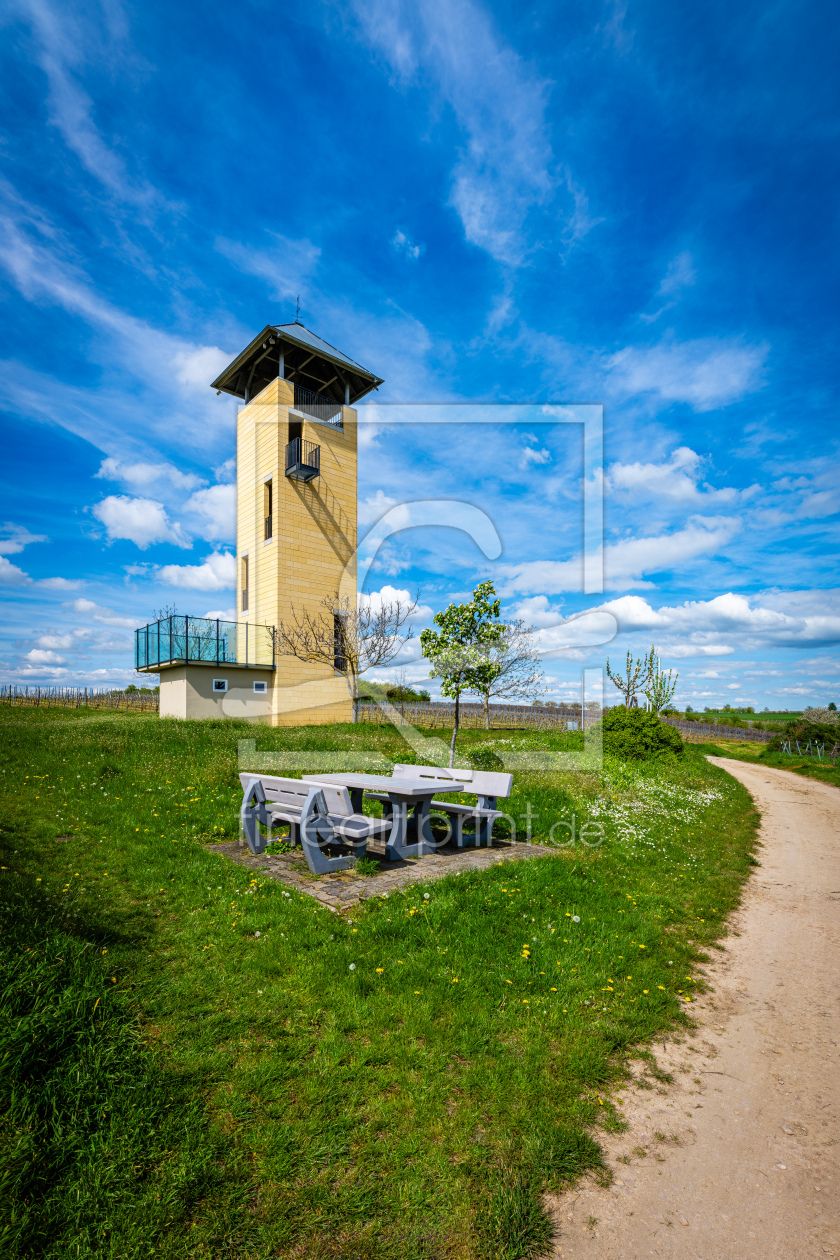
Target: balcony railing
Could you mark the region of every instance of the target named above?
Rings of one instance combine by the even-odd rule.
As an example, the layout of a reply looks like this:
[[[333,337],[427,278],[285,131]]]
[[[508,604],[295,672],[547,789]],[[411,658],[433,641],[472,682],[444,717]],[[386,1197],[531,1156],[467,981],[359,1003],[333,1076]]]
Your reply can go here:
[[[323,423],[339,429],[343,427],[342,416],[342,405],[327,397],[294,383],[294,406],[296,410],[304,413]]]
[[[183,664],[196,664],[235,667],[275,668],[274,627],[243,622],[174,615],[137,629],[135,633],[135,669],[140,672],[156,672],[160,669]]]
[[[285,475],[295,480],[310,481],[320,475],[320,446],[310,441],[298,437],[289,442],[286,447]]]

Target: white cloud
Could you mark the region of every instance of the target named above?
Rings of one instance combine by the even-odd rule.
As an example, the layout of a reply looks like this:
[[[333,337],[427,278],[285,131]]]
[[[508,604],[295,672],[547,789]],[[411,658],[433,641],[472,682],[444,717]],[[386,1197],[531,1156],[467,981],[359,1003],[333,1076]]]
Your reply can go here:
[[[608,543],[605,548],[605,580],[609,588],[626,589],[651,585],[643,580],[644,575],[676,569],[700,556],[714,554],[731,540],[740,527],[740,522],[734,519],[694,517],[684,529],[672,533]],[[571,560],[561,561],[547,560],[500,566],[502,594],[511,594],[541,591],[553,594],[583,590],[583,565],[581,556]]]
[[[551,462],[551,455],[548,449],[542,448],[527,447],[522,450],[519,465],[520,469],[524,469],[532,465],[543,465]]]
[[[212,371],[210,360],[202,358],[205,347],[155,328],[107,301],[94,287],[43,212],[23,202],[9,184],[0,179],[0,265],[23,298],[40,306],[52,304],[83,320],[107,338],[99,351],[111,377],[119,366],[131,384],[79,388],[17,363],[0,377],[0,392],[15,411],[56,423],[107,450],[113,446],[115,431],[127,442],[138,442],[136,434],[154,434],[206,452],[210,443],[229,433],[230,411],[221,409],[207,388],[211,375],[198,387],[198,372],[202,362]],[[208,348],[225,363],[233,356]],[[152,393],[150,398],[136,387],[137,380]]]
[[[95,105],[73,77],[72,69],[83,62],[88,49],[101,47],[103,29],[85,29],[81,16],[63,7],[52,7],[44,0],[24,5],[37,43],[36,59],[47,79],[50,122],[57,128],[70,150],[74,152],[84,166],[113,196],[126,203],[145,209],[163,201],[159,193],[144,180],[136,181],[129,176],[124,159],[105,142],[93,119]]]
[[[31,580],[25,572],[17,566],[13,564],[4,557],[0,555],[0,583],[13,584],[20,584],[29,582]]]
[[[48,536],[33,534],[24,527],[15,525],[7,521],[0,529],[0,555],[18,554],[29,544],[49,541]]]
[[[398,602],[405,606],[410,606],[414,598],[408,590],[402,590],[386,584],[378,591],[360,592],[358,596],[359,606],[370,608],[375,611],[379,611],[384,605],[393,604]],[[419,603],[410,620],[418,620],[431,618],[433,612],[432,607]]]
[[[395,250],[411,260],[417,260],[425,250],[425,245],[421,244],[415,244],[406,233],[398,229],[392,239],[391,243]]]
[[[395,577],[411,568],[414,562],[411,553],[406,549],[398,549],[386,542],[379,551],[371,566],[373,571],[383,573],[391,577]]]
[[[665,340],[652,347],[627,347],[607,358],[605,364],[612,388],[625,396],[652,394],[665,402],[685,402],[701,413],[736,401],[761,387],[763,366],[768,352],[767,345],[745,345],[738,342],[709,338],[683,342]]]
[[[79,579],[68,579],[61,577],[50,577],[52,578],[39,579],[37,584],[47,590],[66,591],[77,590],[83,588],[85,584],[83,580]]]
[[[387,495],[379,488],[375,494],[359,502],[357,512],[359,525],[367,525],[379,520],[388,510],[396,505],[397,500]],[[409,522],[408,510],[406,508],[406,526]]]
[[[549,84],[498,38],[491,16],[471,0],[421,0],[412,4],[405,0],[356,0],[354,11],[366,41],[387,59],[397,78],[408,84],[421,70],[425,79],[432,78],[464,134],[464,143],[453,172],[450,200],[461,220],[467,240],[490,253],[499,262],[518,265],[527,251],[523,237],[528,212],[551,199],[557,180],[549,173],[554,165],[545,117]],[[568,177],[566,190],[573,205],[567,224],[573,235],[582,235],[588,224],[584,195]]]
[[[567,652],[571,649],[585,649],[610,642],[616,635],[618,628],[616,619],[610,612],[600,609],[573,615],[554,626],[538,629],[537,638],[541,655],[548,656],[561,652]]]
[[[111,626],[134,630],[138,625],[144,624],[136,618],[127,617],[114,613],[111,609],[101,606],[90,600],[83,598],[74,600],[72,606],[74,611],[89,620]]]
[[[272,243],[268,249],[261,249],[253,245],[245,245],[219,237],[215,243],[216,249],[242,272],[260,278],[267,283],[271,297],[277,301],[295,301],[299,294],[306,295],[311,277],[317,268],[321,252],[320,248],[307,239],[292,239],[271,231],[266,232]]]
[[[211,610],[203,614],[203,617],[210,620],[236,621],[236,608],[221,609]]]
[[[214,552],[206,558],[201,565],[189,566],[168,565],[161,568],[159,572],[159,579],[168,585],[185,589],[209,592],[233,589],[236,583],[236,562],[234,556],[226,552]]]
[[[680,605],[652,608],[642,597],[629,595],[605,603],[601,607],[615,616],[621,630],[630,632],[649,631],[665,655],[684,657],[729,655],[734,650],[732,644],[720,641],[723,636],[736,641],[740,647],[784,647],[817,645],[840,642],[840,607],[826,607],[823,611],[792,615],[767,606],[767,595],[750,598],[730,591],[707,601],[688,601]]]
[[[169,542],[186,549],[192,545],[182,532],[179,524],[170,522],[163,504],[155,500],[120,495],[107,497],[92,508],[92,513],[106,528],[108,540],[126,539],[135,543],[142,550],[155,543]]]
[[[692,256],[689,251],[681,251],[671,262],[659,287],[658,295],[669,297],[696,283],[696,274]]]
[[[194,531],[207,541],[227,541],[234,540],[236,535],[236,483],[216,485],[196,492],[183,504],[183,512],[194,516],[198,519]]]
[[[515,607],[512,614],[514,619],[521,620],[527,624],[536,628],[557,626],[565,619],[560,607],[552,607],[545,595],[539,595],[521,600]]]
[[[62,665],[66,663],[65,658],[54,651],[34,648],[27,653],[25,659],[32,665]]]
[[[60,635],[48,634],[39,636],[36,642],[39,648],[55,650],[65,650],[74,646],[74,635],[68,633]]]
[[[205,483],[204,479],[192,473],[184,473],[172,464],[164,461],[159,463],[143,462],[125,464],[112,457],[104,459],[97,473],[96,478],[111,480],[139,489],[147,489],[151,486],[163,482],[168,482],[176,489],[188,491],[194,490]]]
[[[730,502],[738,497],[739,492],[733,488],[715,490],[707,486],[701,491],[698,485],[699,475],[703,461],[699,455],[688,447],[680,447],[673,451],[667,460],[659,463],[644,463],[638,462],[631,464],[614,463],[609,467],[604,486],[606,492],[629,492],[636,498],[645,495],[659,499],[665,498],[683,504],[700,501],[707,502]]]
[[[236,457],[230,457],[220,465],[214,469],[214,475],[219,483],[224,483],[235,482],[236,478]]]
[[[668,658],[682,659],[686,658],[719,657],[733,654],[735,650],[733,646],[725,644],[682,644],[665,641],[658,646],[661,654]]]
[[[181,385],[188,389],[204,393],[210,384],[231,361],[231,355],[216,346],[198,346],[177,351],[171,361],[176,373],[176,378]]]

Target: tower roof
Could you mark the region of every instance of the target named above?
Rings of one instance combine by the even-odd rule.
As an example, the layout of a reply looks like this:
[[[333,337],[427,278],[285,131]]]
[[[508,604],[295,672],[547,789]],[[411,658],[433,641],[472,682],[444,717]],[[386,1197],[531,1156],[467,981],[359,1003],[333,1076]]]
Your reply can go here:
[[[253,398],[271,381],[279,375],[279,355],[284,354],[284,378],[340,403],[345,402],[345,386],[349,387],[351,405],[384,382],[299,322],[267,326],[213,382],[211,387],[244,399],[247,391],[249,398]]]

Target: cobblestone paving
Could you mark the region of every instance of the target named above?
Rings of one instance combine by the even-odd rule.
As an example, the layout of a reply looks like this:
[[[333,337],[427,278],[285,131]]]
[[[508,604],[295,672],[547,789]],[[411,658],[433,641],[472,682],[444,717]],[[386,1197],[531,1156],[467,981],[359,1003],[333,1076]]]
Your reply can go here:
[[[244,842],[223,842],[210,845],[209,849],[252,870],[308,895],[335,912],[351,908],[364,899],[390,893],[409,884],[432,881],[463,870],[484,869],[502,861],[558,855],[556,850],[541,845],[495,841],[492,848],[457,848],[448,844],[429,856],[397,862],[387,861],[375,846],[368,845],[367,856],[378,862],[379,874],[365,877],[357,875],[353,869],[316,877],[311,875],[300,847],[285,854],[253,856]]]

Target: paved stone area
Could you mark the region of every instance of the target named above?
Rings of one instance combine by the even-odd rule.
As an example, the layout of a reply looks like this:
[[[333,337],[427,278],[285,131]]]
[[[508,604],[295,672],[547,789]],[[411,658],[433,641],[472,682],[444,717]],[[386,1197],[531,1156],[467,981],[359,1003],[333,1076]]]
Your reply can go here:
[[[244,841],[211,844],[208,848],[248,868],[308,895],[335,912],[350,909],[364,899],[390,893],[409,884],[432,881],[463,870],[484,869],[501,862],[517,859],[557,856],[557,850],[535,844],[494,841],[492,848],[457,848],[451,845],[443,846],[432,855],[392,863],[384,858],[384,848],[368,844],[367,856],[378,863],[379,871],[375,876],[360,876],[353,869],[316,877],[311,874],[300,847],[285,854],[253,856]]]

